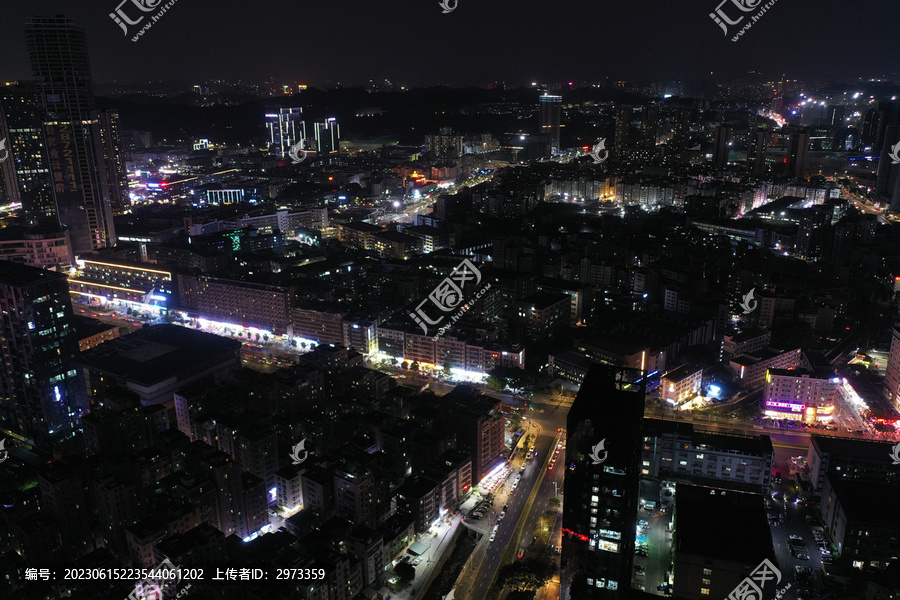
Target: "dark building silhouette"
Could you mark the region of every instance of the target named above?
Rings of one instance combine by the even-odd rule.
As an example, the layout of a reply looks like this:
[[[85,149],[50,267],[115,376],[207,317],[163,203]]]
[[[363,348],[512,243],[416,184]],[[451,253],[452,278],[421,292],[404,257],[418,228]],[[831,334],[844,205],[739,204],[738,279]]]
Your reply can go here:
[[[645,389],[640,370],[597,364],[590,368],[567,416],[567,434],[561,587],[560,599],[573,600],[628,598],[635,546],[642,446],[642,425]]]
[[[115,245],[116,237],[112,217],[112,208],[124,205],[124,163],[121,159],[121,146],[117,113],[106,113],[96,110],[86,38],[83,28],[62,14],[51,17],[32,17],[26,25],[26,40],[34,79],[45,111],[43,127],[44,143],[51,176],[56,216],[61,225],[70,228],[74,254]]]
[[[790,134],[788,145],[786,168],[785,175],[794,179],[803,179],[807,164],[807,159],[810,134],[806,131],[798,131]]]
[[[894,163],[890,156],[896,144],[900,144],[900,103],[892,102],[880,102],[877,111],[877,138],[873,150],[878,152],[880,156],[877,173],[876,192],[879,200],[890,205],[890,210],[897,210],[900,205],[900,165]]]

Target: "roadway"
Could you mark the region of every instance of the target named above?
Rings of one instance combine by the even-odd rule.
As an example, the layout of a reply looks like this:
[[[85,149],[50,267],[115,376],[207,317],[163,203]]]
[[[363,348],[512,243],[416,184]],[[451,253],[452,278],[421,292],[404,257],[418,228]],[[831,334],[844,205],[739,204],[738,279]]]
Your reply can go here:
[[[537,432],[535,443],[537,456],[527,463],[522,478],[514,492],[510,489],[516,475],[525,461],[519,452],[513,460],[511,474],[505,485],[496,492],[490,517],[479,530],[485,532],[485,536],[478,545],[460,577],[455,595],[459,600],[483,600],[487,594],[501,565],[502,558],[507,549],[512,550],[514,555],[531,544],[540,516],[548,509],[548,500],[558,492],[553,485],[554,480],[561,489],[564,460],[558,460],[551,471],[546,468],[561,433],[556,430],[565,427],[567,409],[549,405],[543,405],[524,413],[524,421],[530,424],[530,433]],[[504,519],[500,522],[494,542],[489,542],[490,532],[505,504],[509,506]],[[560,545],[560,532],[558,523],[549,541],[554,545]],[[517,539],[513,538],[521,522],[522,529]],[[557,494],[561,497],[562,489]]]

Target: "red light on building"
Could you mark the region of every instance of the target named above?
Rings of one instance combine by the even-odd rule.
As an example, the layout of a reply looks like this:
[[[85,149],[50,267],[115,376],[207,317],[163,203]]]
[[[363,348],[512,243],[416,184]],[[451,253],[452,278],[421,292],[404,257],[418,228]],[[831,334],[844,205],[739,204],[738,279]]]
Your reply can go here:
[[[578,538],[582,541],[588,541],[588,537],[582,534],[580,534],[565,528],[562,529],[563,533],[567,533],[574,536]]]

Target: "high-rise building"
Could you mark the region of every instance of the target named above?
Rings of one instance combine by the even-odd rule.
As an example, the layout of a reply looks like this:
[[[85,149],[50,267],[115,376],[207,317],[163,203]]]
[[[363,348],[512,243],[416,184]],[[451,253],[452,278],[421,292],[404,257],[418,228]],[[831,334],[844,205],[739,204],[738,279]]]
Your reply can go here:
[[[876,145],[873,149],[880,152],[880,158],[877,171],[876,192],[879,200],[890,205],[890,209],[894,211],[900,209],[900,165],[896,164],[889,158],[894,146],[900,142],[900,103],[894,102],[880,102],[877,110],[878,122]]]
[[[41,97],[33,83],[13,83],[0,88],[0,140],[8,140],[6,145],[10,159],[0,163],[0,190],[6,203],[21,202],[28,219],[34,220],[55,215],[50,172],[46,161],[42,128],[43,116]]]
[[[124,167],[121,158],[117,115],[96,111],[86,38],[83,28],[62,14],[50,17],[32,17],[26,24],[26,39],[33,75],[44,109],[44,140],[50,169],[56,216],[61,225],[69,228],[75,254],[115,245],[116,238],[112,217],[112,206],[124,203]]]
[[[749,133],[747,157],[747,167],[750,174],[755,177],[762,178],[766,173],[766,159],[769,135],[768,126],[763,125],[755,129],[751,129]]]
[[[727,165],[729,156],[731,133],[731,128],[724,125],[716,126],[715,134],[713,158],[714,165],[718,167],[723,167]]]
[[[558,152],[560,148],[561,114],[562,114],[562,96],[545,94],[540,97],[540,120],[541,134],[548,137],[551,152]]]
[[[269,133],[269,152],[284,157],[288,157],[294,145],[300,141],[306,139],[306,133],[305,122],[302,118],[302,108],[280,108],[277,112],[273,111],[265,113],[266,126]]]
[[[45,451],[63,450],[74,446],[76,434],[79,430],[81,414],[89,407],[84,375],[77,361],[79,349],[66,275],[9,262],[0,262],[0,428]]]
[[[790,134],[788,144],[786,168],[785,175],[794,179],[803,179],[807,164],[807,158],[810,135],[808,131],[798,131]]]
[[[320,156],[340,152],[340,127],[335,118],[329,118],[322,122],[315,124],[315,136],[316,150]]]
[[[564,492],[566,501],[563,512],[563,550],[560,598],[568,600],[623,599],[628,597],[635,549],[642,448],[642,426],[645,390],[641,370],[596,364],[590,368],[567,416],[567,424]]]
[[[888,400],[896,409],[900,410],[900,329],[896,328],[892,328],[892,338],[889,357],[888,358],[885,378],[884,383],[884,391]]]

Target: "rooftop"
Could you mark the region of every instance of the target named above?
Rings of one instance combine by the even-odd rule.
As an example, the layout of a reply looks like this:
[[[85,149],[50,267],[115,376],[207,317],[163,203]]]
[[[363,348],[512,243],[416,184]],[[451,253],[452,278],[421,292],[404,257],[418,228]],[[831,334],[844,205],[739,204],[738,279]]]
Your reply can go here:
[[[61,279],[65,281],[66,275],[59,272],[50,271],[21,264],[5,261],[0,261],[0,284],[5,284],[15,286],[22,286],[49,281]]]
[[[150,385],[169,379],[186,370],[196,370],[199,366],[227,360],[239,355],[241,343],[236,340],[175,325],[164,324],[151,327],[111,340],[82,354],[81,361],[86,367],[144,385]]]
[[[755,565],[763,558],[774,556],[771,534],[767,522],[763,496],[735,491],[702,486],[678,484],[676,488],[676,508],[675,516],[678,535],[676,539],[676,552],[713,557],[718,560],[726,560]]]

